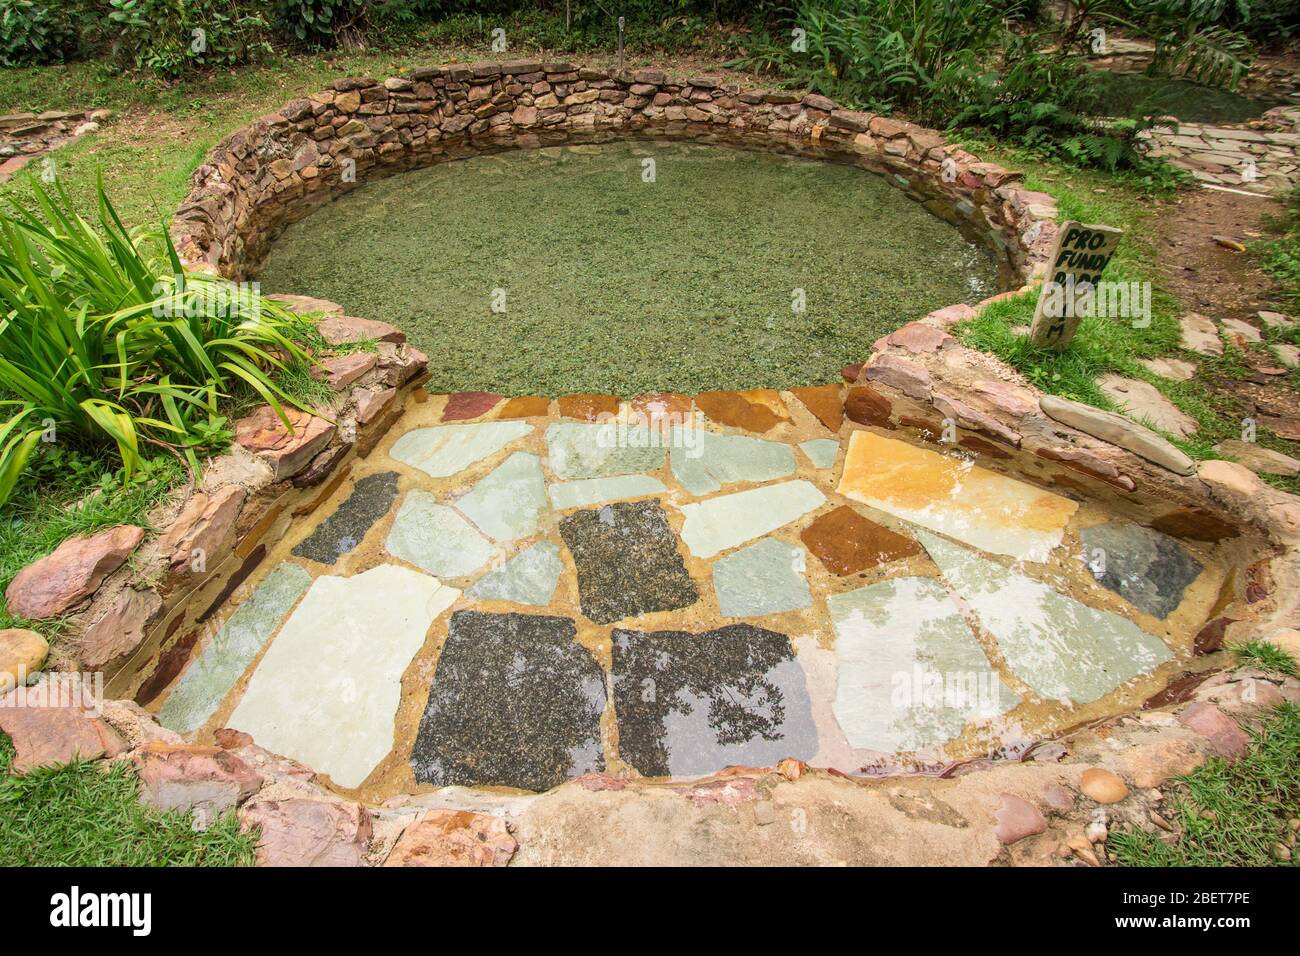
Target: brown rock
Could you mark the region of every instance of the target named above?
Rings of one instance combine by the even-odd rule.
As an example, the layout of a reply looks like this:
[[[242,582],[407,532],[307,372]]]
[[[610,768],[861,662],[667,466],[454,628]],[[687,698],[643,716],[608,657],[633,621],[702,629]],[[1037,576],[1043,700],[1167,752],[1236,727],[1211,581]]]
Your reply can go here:
[[[997,459],[1008,459],[1012,456],[994,444],[974,436],[964,436],[957,442],[960,446],[976,453],[981,454]]]
[[[202,492],[195,493],[158,541],[158,552],[168,558],[173,572],[201,556],[203,569],[216,566],[218,557],[232,544],[235,525],[246,496],[245,489],[235,484],[220,489],[210,495]]]
[[[868,381],[880,383],[897,389],[909,397],[921,401],[929,401],[931,382],[929,374],[924,367],[910,360],[891,353],[877,353],[864,368],[862,374]]]
[[[844,409],[840,385],[824,385],[790,389],[796,397],[831,432],[838,433],[844,419]]]
[[[549,414],[550,400],[547,396],[520,396],[508,400],[498,414],[498,420],[504,420],[545,416]]]
[[[1194,640],[1194,652],[1198,654],[1207,654],[1220,650],[1223,645],[1227,626],[1235,621],[1225,617],[1218,617],[1206,623],[1196,634]]]
[[[991,405],[1017,418],[1021,418],[1038,408],[1038,397],[1029,390],[998,380],[983,380],[973,383],[972,390]]]
[[[356,394],[357,423],[361,425],[368,425],[387,409],[396,397],[397,392],[396,388],[386,388],[378,391],[365,389],[359,390]]]
[[[213,813],[221,813],[234,807],[260,789],[263,779],[240,758],[225,750],[215,747],[181,745],[171,746],[152,744],[136,750],[132,755],[140,783],[139,802],[163,811],[203,809]]]
[[[269,405],[263,405],[249,416],[236,422],[236,439],[239,444],[271,465],[275,481],[286,480],[305,468],[314,456],[330,442],[336,430],[336,426],[324,419],[290,407],[284,407],[284,413],[293,427],[292,434]]]
[[[1003,424],[998,420],[975,409],[950,394],[935,392],[932,397],[935,408],[962,428],[978,431],[997,440],[1018,448],[1021,441],[1021,435]]]
[[[890,419],[892,403],[869,385],[860,384],[849,387],[844,403],[844,413],[850,420],[859,424],[876,426],[891,429],[896,428]]]
[[[932,324],[917,321],[908,323],[882,339],[885,345],[899,347],[910,352],[920,354],[936,352],[956,341],[951,335]]]
[[[1088,768],[1081,774],[1079,790],[1086,796],[1101,804],[1109,804],[1118,802],[1126,798],[1129,792],[1128,787],[1118,775],[1103,768]]]
[[[1168,735],[1163,735],[1152,743],[1140,743],[1129,746],[1121,753],[1119,758],[1137,788],[1143,790],[1161,787],[1170,778],[1190,773],[1204,763],[1205,757],[1190,740]]]
[[[618,413],[620,402],[618,396],[584,393],[561,396],[558,400],[559,414],[564,417],[588,421],[596,421],[603,416],[613,416]]]
[[[106,577],[122,565],[144,536],[143,528],[127,525],[120,525],[92,535],[72,538],[64,542],[54,552],[26,567],[15,576],[5,592],[10,614],[33,619],[47,618],[65,613],[94,593]]]
[[[1179,721],[1184,726],[1207,739],[1215,753],[1231,761],[1243,756],[1249,748],[1249,738],[1236,722],[1212,703],[1198,702],[1190,705],[1179,716]]]
[[[288,310],[297,314],[309,314],[322,313],[326,316],[342,316],[344,311],[342,305],[326,300],[307,296],[287,294],[271,294],[264,297],[276,302]]]
[[[1002,793],[1000,805],[994,816],[997,822],[996,835],[999,841],[1005,845],[1009,845],[1029,836],[1044,832],[1047,828],[1047,822],[1038,808],[1024,799],[1007,793]]]
[[[143,640],[162,607],[162,599],[153,589],[139,590],[128,587],[121,591],[103,615],[86,629],[80,640],[79,657],[83,666],[92,670],[114,670],[110,666],[135,650]]]
[[[702,413],[714,422],[759,433],[766,432],[781,422],[789,420],[788,412],[777,391],[769,389],[754,389],[742,391],[721,391],[701,393],[695,397],[696,404]]]
[[[1197,476],[1217,493],[1233,497],[1251,497],[1263,490],[1264,485],[1255,473],[1243,465],[1223,460],[1206,460],[1197,467]]]
[[[16,686],[20,680],[25,683],[26,679],[38,673],[44,664],[48,654],[49,646],[45,639],[34,631],[14,628],[0,630],[0,695],[6,694]]]
[[[860,377],[865,364],[860,362],[844,366],[841,370],[841,376],[844,381],[848,383],[856,382]]]
[[[334,346],[370,340],[395,344],[402,344],[407,340],[404,332],[388,323],[356,317],[335,314],[328,316],[318,324],[318,330],[327,343]]]
[[[947,328],[974,317],[978,314],[974,308],[965,304],[956,304],[936,310],[928,314],[925,320],[942,328]]]
[[[240,821],[245,830],[260,827],[260,837],[257,849],[257,864],[261,866],[357,867],[366,865],[367,844],[372,834],[371,815],[360,805],[339,801],[321,801],[299,798],[280,800],[252,800],[240,810]]]
[[[1194,674],[1188,673],[1170,681],[1163,690],[1158,692],[1143,702],[1142,709],[1147,710],[1157,709],[1186,701],[1192,698],[1194,692],[1207,678],[1209,674]]]
[[[135,695],[135,701],[144,707],[150,704],[180,673],[203,632],[203,628],[195,627],[180,638],[176,643],[161,654],[152,674],[148,678],[138,689]]]
[[[838,576],[846,576],[902,558],[920,553],[920,545],[910,539],[863,517],[846,504],[818,517],[801,534],[801,540],[829,571]]]
[[[15,749],[12,772],[23,773],[42,766],[62,766],[76,759],[93,759],[116,756],[125,750],[122,741],[103,721],[86,716],[77,706],[39,706],[41,689],[19,688],[8,699],[0,700],[0,730],[9,736]]]
[[[350,452],[353,446],[352,442],[343,442],[327,448],[314,457],[307,467],[292,479],[293,486],[297,488],[315,487],[325,481]]]
[[[1230,538],[1238,536],[1240,532],[1237,528],[1205,509],[1197,507],[1185,507],[1159,517],[1151,523],[1150,528],[1174,537],[1214,543]]]
[[[385,384],[396,387],[405,384],[427,369],[428,359],[423,352],[408,345],[397,346],[382,341],[379,347],[379,364],[384,373],[383,379]]]
[[[322,361],[319,368],[313,369],[313,375],[318,378],[323,378],[334,390],[341,390],[356,381],[376,366],[377,357],[374,353],[359,352],[328,358]]]
[[[218,728],[213,734],[216,745],[224,750],[237,750],[254,744],[254,738],[247,733],[230,728]]]
[[[384,867],[462,867],[507,866],[517,846],[501,818],[467,811],[433,810],[421,820],[406,826],[385,862]]]
[[[477,391],[473,392],[462,392],[449,395],[440,420],[444,422],[469,420],[481,417],[501,402],[504,396],[497,393]]]

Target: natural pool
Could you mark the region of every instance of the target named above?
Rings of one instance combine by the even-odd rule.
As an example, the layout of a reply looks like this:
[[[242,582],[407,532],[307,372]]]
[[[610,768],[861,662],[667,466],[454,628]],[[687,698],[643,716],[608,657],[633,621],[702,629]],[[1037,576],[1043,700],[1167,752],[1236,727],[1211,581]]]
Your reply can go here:
[[[939,307],[978,300],[998,291],[998,272],[989,254],[881,178],[854,167],[768,153],[648,140],[521,150],[436,166],[365,185],[289,227],[270,252],[259,278],[264,292],[311,293],[343,304],[351,313],[396,324],[431,358],[431,391],[487,390],[510,394],[690,392],[741,387],[786,387],[834,380],[874,339]],[[806,311],[791,307],[801,289]]]

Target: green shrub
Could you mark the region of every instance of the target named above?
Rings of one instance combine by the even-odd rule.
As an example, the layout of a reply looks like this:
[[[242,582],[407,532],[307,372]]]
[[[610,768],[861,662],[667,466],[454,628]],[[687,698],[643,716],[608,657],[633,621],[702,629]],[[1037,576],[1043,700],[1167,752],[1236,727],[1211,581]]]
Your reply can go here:
[[[185,272],[166,229],[128,232],[98,182],[98,221],[93,225],[73,213],[61,185],[52,193],[33,182],[37,211],[15,204],[11,215],[0,215],[0,345],[0,404],[9,417],[0,428],[0,505],[6,500],[41,439],[115,445],[128,479],[141,458],[142,443],[181,454],[197,470],[196,449],[209,447],[226,426],[221,403],[236,390],[252,390],[284,416],[279,399],[292,400],[272,378],[285,365],[278,355],[305,362],[306,356],[292,339],[303,334],[303,322],[261,296],[234,296],[225,282],[211,275]],[[165,252],[152,258],[144,251],[156,242]]]
[[[8,67],[59,62],[74,59],[81,53],[85,10],[82,0],[0,0],[0,66]]]
[[[109,29],[113,37],[111,54],[118,67],[126,70],[151,72],[163,78],[174,78],[195,69],[232,66],[250,62],[271,51],[267,38],[269,27],[261,4],[226,0],[110,0]]]
[[[275,17],[278,30],[291,41],[314,49],[329,48],[339,45],[349,46],[359,44],[365,32],[369,5],[361,0],[275,0]]]

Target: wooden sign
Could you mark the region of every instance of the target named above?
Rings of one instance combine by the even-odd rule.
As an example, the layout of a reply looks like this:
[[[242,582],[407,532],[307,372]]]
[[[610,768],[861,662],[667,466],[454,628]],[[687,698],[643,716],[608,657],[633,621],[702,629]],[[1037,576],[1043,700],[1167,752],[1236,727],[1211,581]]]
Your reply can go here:
[[[1061,224],[1048,275],[1042,286],[1030,332],[1030,341],[1037,346],[1058,349],[1064,349],[1072,339],[1101,279],[1105,268],[1116,250],[1123,235],[1122,231],[1108,226],[1067,221]]]

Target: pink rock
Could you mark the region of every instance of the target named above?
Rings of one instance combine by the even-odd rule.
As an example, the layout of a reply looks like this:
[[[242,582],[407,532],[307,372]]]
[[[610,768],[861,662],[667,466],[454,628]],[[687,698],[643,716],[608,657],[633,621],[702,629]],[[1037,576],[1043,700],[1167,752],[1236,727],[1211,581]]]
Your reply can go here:
[[[342,306],[336,303],[326,300],[308,296],[288,294],[271,294],[266,297],[292,312],[299,314],[323,313],[329,316],[342,316],[344,310]]]
[[[485,414],[501,402],[504,396],[490,392],[462,392],[449,395],[440,420],[446,422],[473,419]]]
[[[941,413],[955,421],[960,427],[981,432],[1014,447],[1020,447],[1022,436],[996,419],[979,411],[950,395],[936,392],[933,397],[933,404]]]
[[[33,619],[52,617],[68,611],[94,593],[106,577],[122,565],[144,536],[143,528],[127,525],[120,525],[92,535],[68,539],[53,552],[20,571],[5,591],[10,614]]]
[[[697,807],[712,804],[732,805],[749,802],[756,797],[756,782],[753,778],[738,777],[740,778],[717,779],[697,784],[686,788],[683,792]]]
[[[201,573],[208,567],[215,567],[217,560],[233,542],[235,524],[246,497],[245,489],[235,484],[220,489],[210,495],[200,492],[193,495],[177,517],[159,539],[158,548],[161,555],[167,556],[173,571],[193,561],[202,565],[202,569],[194,568]]]
[[[1037,409],[1038,405],[1037,397],[1027,389],[997,380],[976,381],[971,388],[979,395],[993,406],[1014,416],[1020,418]]]
[[[357,420],[358,424],[365,425],[374,420],[391,405],[397,394],[396,388],[387,388],[379,391],[359,390],[356,394]]]
[[[956,341],[952,336],[933,325],[922,322],[911,322],[885,337],[889,345],[899,347],[914,353],[926,353],[935,352]]]
[[[127,587],[123,589],[109,606],[107,611],[84,631],[79,644],[79,657],[83,666],[92,670],[107,670],[108,666],[134,651],[140,644],[162,607],[162,598],[153,589],[141,590]]]
[[[216,813],[230,809],[256,792],[262,786],[262,777],[235,754],[219,748],[187,745],[173,746],[150,744],[132,753],[140,784],[139,799],[141,803],[164,811],[203,809]]]
[[[78,758],[89,759],[118,756],[126,748],[118,735],[101,720],[86,716],[80,708],[72,706],[41,706],[29,702],[32,695],[24,693],[31,689],[20,688],[0,702],[0,730],[11,738],[15,751],[11,770],[21,773],[45,766],[62,766]]]
[[[286,480],[305,468],[312,458],[330,442],[336,430],[334,425],[322,418],[288,407],[283,408],[293,427],[292,434],[269,405],[263,405],[249,416],[236,422],[236,439],[240,445],[264,460],[271,466],[276,481]]]
[[[955,304],[931,312],[925,317],[925,321],[945,328],[950,327],[968,319],[973,318],[977,315],[976,310],[967,304]]]
[[[605,773],[592,772],[576,778],[574,782],[586,790],[595,792],[600,791],[620,791],[625,789],[627,785],[627,780]]]
[[[340,315],[330,315],[318,323],[318,330],[327,343],[335,345],[371,340],[396,344],[400,344],[406,341],[406,334],[399,329],[387,323],[356,317]]]
[[[1004,792],[1001,796],[1001,803],[994,816],[997,822],[996,835],[1002,844],[1012,844],[1028,836],[1044,832],[1047,828],[1047,822],[1037,807],[1021,798]]]
[[[354,382],[375,367],[378,357],[372,353],[359,352],[325,359],[321,364],[320,368],[313,371],[313,375],[324,379],[334,390],[341,390]]]
[[[355,803],[290,798],[282,800],[254,800],[244,806],[239,815],[243,829],[261,827],[256,859],[259,866],[357,867],[366,865],[367,844],[373,832],[369,812]]]
[[[1058,813],[1068,813],[1074,806],[1074,796],[1069,790],[1059,784],[1053,783],[1043,787],[1042,796],[1047,806]]]
[[[470,867],[507,866],[517,847],[503,820],[489,815],[466,811],[436,810],[404,829],[383,866],[388,867]]]
[[[925,368],[912,361],[890,353],[877,353],[863,369],[863,374],[868,381],[877,382],[897,389],[909,397],[922,401],[928,401],[930,397],[930,376]]]
[[[1230,760],[1234,760],[1244,755],[1249,748],[1249,738],[1234,720],[1226,715],[1215,705],[1205,702],[1198,702],[1190,705],[1179,715],[1179,720],[1184,726],[1207,739],[1215,753]]]
[[[396,346],[381,343],[379,355],[379,365],[384,371],[384,383],[390,386],[401,386],[424,370],[427,366],[428,360],[424,353],[410,346]]]

